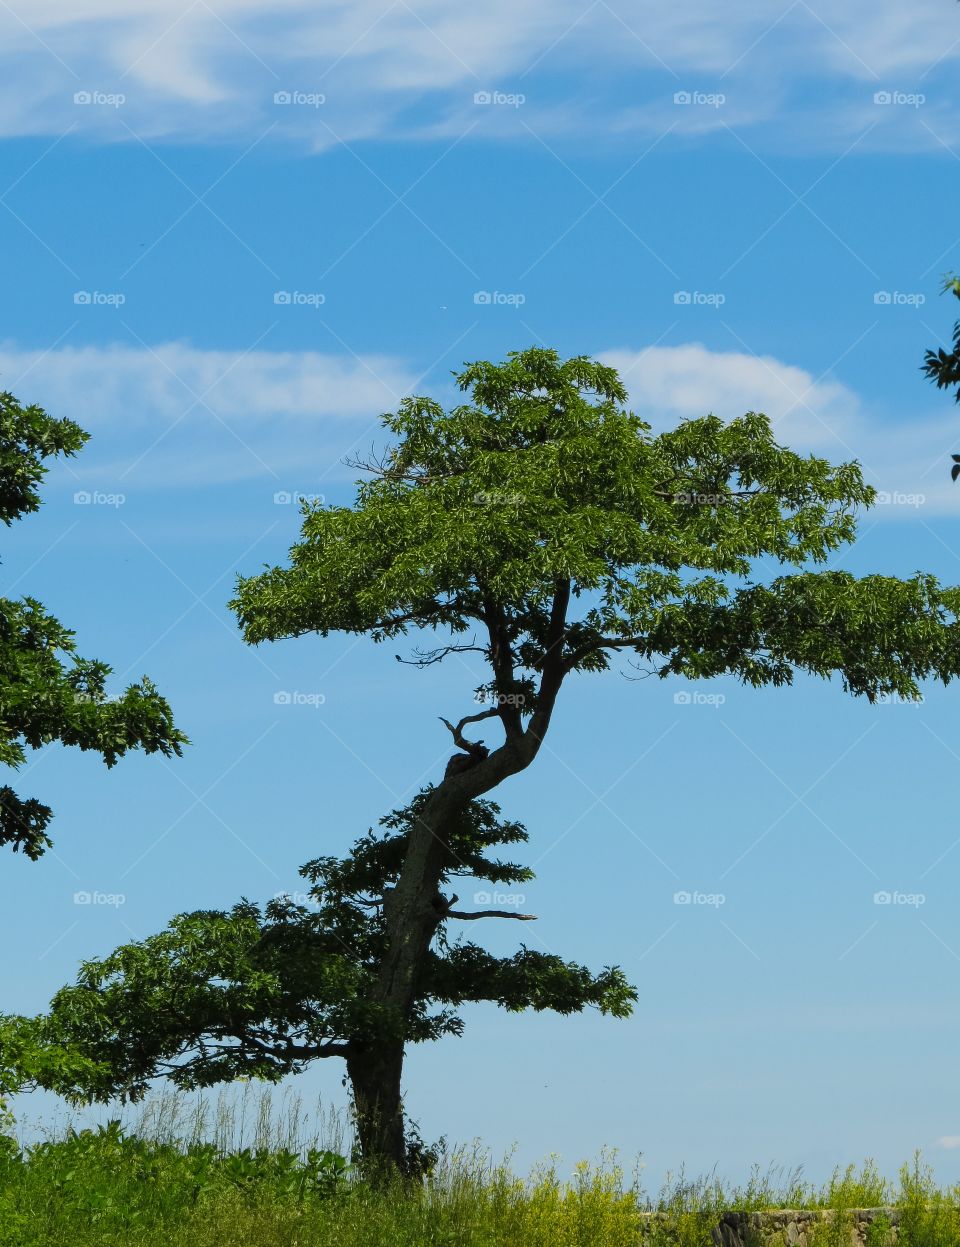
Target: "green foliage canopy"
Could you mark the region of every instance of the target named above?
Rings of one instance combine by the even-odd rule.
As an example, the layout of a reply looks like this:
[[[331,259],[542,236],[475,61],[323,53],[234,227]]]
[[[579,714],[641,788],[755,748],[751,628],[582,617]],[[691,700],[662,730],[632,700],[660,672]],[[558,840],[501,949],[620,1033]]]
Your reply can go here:
[[[618,649],[650,662],[657,674],[702,677],[729,673],[752,685],[789,684],[797,670],[825,677],[837,672],[852,694],[918,696],[917,681],[932,674],[946,681],[958,672],[957,589],[941,589],[930,575],[905,580],[811,569],[856,537],[856,510],[875,501],[857,462],[837,465],[778,446],[766,416],[754,412],[726,423],[714,416],[692,419],[659,435],[624,407],[627,392],[614,369],[581,357],[563,361],[550,349],[513,352],[505,364],[474,363],[456,377],[472,400],[447,412],[432,398],[409,398],[382,422],[397,440],[381,460],[363,464],[373,477],[359,484],[356,507],[305,504],[301,540],[290,551],[290,565],[239,579],[234,602],[246,639],[254,643],[308,633],[368,633],[378,642],[418,629],[449,631],[451,643],[416,652],[419,663],[435,662],[458,650],[475,649],[487,657],[493,678],[479,691],[495,698],[508,733],[517,736],[523,718],[535,716],[570,671],[604,671]],[[760,559],[797,569],[764,585],[755,581],[755,565]]]
[[[347,1055],[351,1046],[381,1035],[382,1009],[371,995],[384,951],[383,896],[399,876],[411,828],[430,792],[424,789],[409,806],[383,817],[380,831],[368,831],[345,858],[321,857],[300,870],[310,885],[308,906],[281,896],[261,908],[245,899],[228,911],[200,911],[176,916],[164,931],[84,964],[75,984],[59,990],[47,1015],[33,1019],[9,1017],[0,1022],[1,1091],[43,1085],[76,1100],[139,1099],[153,1078],[164,1076],[183,1088],[198,1087],[245,1076],[276,1080],[318,1058]],[[524,947],[511,957],[496,957],[474,943],[448,936],[449,923],[472,919],[469,911],[454,910],[455,898],[437,897],[443,915],[435,949],[427,956],[415,1005],[401,1038],[415,1043],[463,1033],[458,1008],[467,1002],[492,1001],[509,1010],[551,1010],[566,1014],[592,1007],[617,1017],[628,1016],[637,993],[614,966],[594,976],[584,966]],[[521,824],[499,820],[499,806],[478,800],[464,812],[453,834],[443,883],[462,876],[503,885],[525,883],[533,877],[531,869],[488,856],[491,847],[527,841]]]
[[[54,741],[99,753],[109,768],[130,749],[141,748],[148,753],[179,754],[187,738],[175,728],[170,707],[147,677],[127,688],[119,698],[107,700],[106,681],[112,670],[106,664],[77,656],[73,633],[64,627],[34,598],[0,599],[0,763],[17,769],[26,760],[27,750],[40,748]],[[89,436],[70,420],[52,418],[37,406],[22,407],[10,393],[0,393],[0,519],[7,525],[40,507],[39,488],[51,457],[74,455]],[[36,798],[21,798],[7,784],[0,787],[0,842],[36,860],[51,842],[46,832],[53,811]]]

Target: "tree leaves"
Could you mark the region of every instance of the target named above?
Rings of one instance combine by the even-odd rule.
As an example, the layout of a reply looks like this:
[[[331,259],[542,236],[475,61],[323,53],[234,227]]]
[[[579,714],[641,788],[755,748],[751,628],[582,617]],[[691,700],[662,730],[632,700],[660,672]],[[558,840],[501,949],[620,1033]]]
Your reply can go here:
[[[450,938],[443,918],[436,950],[427,955],[411,1015],[401,1023],[376,1003],[372,990],[385,948],[383,897],[398,877],[410,835],[429,788],[359,839],[345,858],[319,857],[300,870],[311,885],[307,906],[279,897],[262,908],[244,899],[228,911],[198,911],[176,916],[164,931],[83,964],[75,984],[59,990],[44,1017],[0,1019],[0,1090],[40,1085],[78,1101],[142,1097],[152,1079],[165,1075],[181,1087],[200,1087],[246,1075],[276,1080],[318,1058],[347,1055],[350,1044],[381,1040],[399,1025],[404,1041],[421,1042],[462,1033],[463,1024],[455,1009],[466,1002],[488,1000],[514,1011],[529,1007],[570,1013],[593,1007],[617,1017],[627,1017],[637,996],[618,968],[607,968],[596,977],[581,965],[523,948],[512,957],[496,957],[473,944]],[[526,882],[534,876],[531,869],[487,856],[496,845],[526,842],[527,832],[519,823],[501,820],[495,803],[476,800],[464,811],[452,833],[444,880],[462,875],[496,884]]]
[[[960,319],[953,325],[953,335],[952,350],[946,352],[942,347],[935,350],[928,349],[925,353],[922,370],[928,378],[934,382],[939,389],[945,389],[953,386],[957,387],[954,397],[955,401],[960,402]],[[942,292],[951,292],[955,297],[960,298],[960,278],[953,274],[947,274],[943,280]],[[960,456],[953,454],[954,465],[951,470],[951,480],[956,481],[960,471]]]
[[[727,422],[709,414],[658,435],[624,407],[626,393],[614,370],[582,357],[561,361],[554,350],[513,351],[501,365],[477,361],[455,376],[471,401],[446,412],[433,399],[407,398],[382,424],[397,439],[358,487],[356,505],[310,508],[288,565],[239,579],[232,605],[251,643],[316,631],[366,633],[380,642],[417,630],[446,632],[452,641],[414,655],[424,665],[456,651],[457,638],[470,634],[496,677],[485,688],[492,697],[511,698],[524,718],[537,709],[536,681],[546,661],[551,608],[558,585],[570,584],[571,616],[564,619],[562,650],[566,671],[603,671],[617,648],[648,658],[660,674],[733,675],[751,684],[790,682],[795,671],[841,676],[850,692],[871,696],[931,675],[953,677],[956,617],[951,595],[927,579],[922,592],[889,578],[812,580],[810,570],[855,538],[857,511],[876,500],[856,462],[837,465],[778,446],[766,416],[752,411]],[[760,559],[796,569],[800,578],[777,577],[762,594],[750,588]],[[498,655],[489,627],[492,613],[501,619]]]
[[[73,456],[90,436],[71,420],[50,418],[39,406],[22,407],[10,392],[0,392],[0,520],[9,525],[16,519],[39,508],[40,502],[37,486],[47,472],[44,460],[58,455]]]
[[[115,699],[107,698],[106,681],[112,670],[104,663],[79,657],[72,633],[46,612],[41,603],[30,597],[17,601],[0,598],[0,763],[16,768],[24,762],[27,748],[39,748],[54,741],[99,753],[109,768],[131,748],[177,756],[188,739],[175,728],[170,707],[146,676]],[[89,436],[71,421],[51,418],[37,406],[22,408],[8,392],[0,394],[0,518],[7,524],[39,507],[38,485],[47,471],[45,460],[56,455],[73,455]],[[53,811],[35,798],[20,798],[8,785],[0,788],[0,842],[36,860],[51,843],[46,831]]]

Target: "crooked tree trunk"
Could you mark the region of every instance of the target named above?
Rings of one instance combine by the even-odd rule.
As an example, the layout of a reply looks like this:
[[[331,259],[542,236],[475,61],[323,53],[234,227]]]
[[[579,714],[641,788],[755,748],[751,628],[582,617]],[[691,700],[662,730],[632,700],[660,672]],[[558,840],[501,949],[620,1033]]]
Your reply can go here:
[[[450,864],[450,833],[455,820],[472,800],[527,764],[517,757],[502,751],[465,773],[449,776],[433,791],[411,833],[404,864],[395,889],[383,899],[389,939],[373,1001],[386,1007],[400,1026],[400,1039],[389,1028],[347,1058],[348,1075],[352,1083],[361,1155],[376,1174],[390,1167],[407,1173],[407,1153],[401,1097],[401,1077],[405,1042],[401,1033],[416,1001],[419,975],[428,950],[441,921],[441,913],[435,905],[445,867]]]
[[[507,709],[502,714],[507,740],[500,748],[463,769],[464,753],[449,761],[443,780],[429,795],[417,823],[411,829],[404,862],[395,888],[382,898],[388,941],[373,999],[391,1015],[395,1033],[402,1033],[412,1013],[424,959],[443,916],[435,904],[444,868],[451,863],[450,835],[456,820],[470,802],[497,787],[505,779],[524,770],[536,757],[548,728],[558,692],[567,670],[563,654],[564,630],[571,589],[571,580],[558,581],[551,611],[536,707],[527,730],[521,730],[519,711]],[[406,1156],[400,1088],[404,1040],[396,1041],[385,1026],[383,1035],[372,1040],[384,1063],[381,1070],[374,1069],[370,1086],[379,1088],[372,1101],[368,1091],[362,1090],[362,1103],[383,1105],[365,1129],[368,1147],[360,1146],[369,1160],[378,1158],[403,1170]],[[513,678],[512,658],[505,658],[503,629],[494,620],[489,624],[495,672],[508,692]]]
[[[375,1182],[388,1179],[391,1171],[406,1173],[407,1160],[401,1094],[401,1081],[405,1042],[401,1037],[374,1042],[361,1051],[356,1049],[347,1055],[347,1071],[351,1084],[362,1163],[369,1179]]]
[[[418,974],[440,921],[440,914],[432,903],[439,890],[441,876],[449,854],[449,827],[451,818],[464,807],[468,799],[454,798],[441,784],[425,811],[420,825],[412,829],[408,853],[395,891],[383,899],[390,939],[373,1000],[388,1008],[398,1026],[395,1030],[388,1021],[381,1032],[361,1045],[353,1043],[347,1058],[347,1072],[351,1083],[361,1157],[369,1179],[375,1182],[387,1182],[392,1171],[410,1177],[401,1092],[405,1038],[402,1031],[416,998]]]
[[[450,831],[453,820],[465,809],[470,799],[459,791],[460,786],[446,780],[431,793],[417,824],[412,827],[403,866],[396,887],[383,901],[389,939],[389,946],[381,968],[378,987],[378,1000],[406,1016],[415,998],[417,974],[438,926],[441,917],[433,903],[439,889],[441,876],[450,856]]]

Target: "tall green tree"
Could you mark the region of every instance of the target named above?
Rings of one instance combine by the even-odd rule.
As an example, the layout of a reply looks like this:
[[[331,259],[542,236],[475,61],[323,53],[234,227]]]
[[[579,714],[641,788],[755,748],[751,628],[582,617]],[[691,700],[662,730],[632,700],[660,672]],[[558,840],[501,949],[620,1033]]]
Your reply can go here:
[[[750,686],[788,686],[797,672],[839,677],[846,692],[873,700],[880,692],[918,697],[918,681],[932,675],[948,681],[958,673],[960,589],[942,589],[928,574],[906,579],[813,569],[856,536],[855,512],[876,497],[856,462],[837,465],[778,446],[766,416],[752,412],[726,423],[713,416],[688,420],[660,435],[626,408],[627,392],[615,369],[583,357],[562,360],[554,350],[537,348],[511,353],[503,363],[474,362],[455,377],[467,400],[448,412],[433,398],[410,397],[382,421],[394,440],[380,459],[367,463],[354,506],[306,505],[301,536],[287,564],[239,580],[233,605],[249,643],[339,631],[391,642],[413,631],[442,633],[438,644],[414,650],[413,661],[428,666],[466,649],[482,655],[490,676],[476,692],[488,706],[447,723],[458,750],[417,814],[396,886],[384,899],[386,947],[372,997],[381,1010],[382,1031],[356,1068],[381,1132],[370,1144],[400,1164],[402,1037],[441,917],[434,902],[457,820],[469,804],[533,763],[547,735],[562,687],[573,677],[603,673],[620,652],[631,655],[663,678],[732,675]],[[751,577],[757,559],[773,560],[794,570],[760,584]],[[489,718],[499,731],[494,747],[463,734],[471,725]]]
[[[377,1158],[376,1105],[368,1102],[367,1061],[379,1048],[386,1019],[375,995],[387,940],[382,904],[400,875],[411,831],[431,793],[428,789],[359,840],[345,859],[323,856],[302,867],[312,906],[277,898],[263,909],[245,900],[226,912],[203,911],[180,915],[161,933],[84,964],[76,984],[58,992],[47,1015],[39,1019],[5,1019],[0,1026],[0,1048],[9,1091],[32,1084],[60,1091],[75,1099],[140,1098],[153,1078],[166,1077],[182,1088],[200,1087],[246,1075],[276,1080],[322,1058],[343,1058],[353,1090],[361,1158]],[[437,920],[435,945],[424,958],[411,1011],[399,1033],[400,1046],[463,1033],[458,1008],[466,1002],[492,1001],[509,1010],[553,1010],[567,1015],[591,1007],[620,1018],[628,1015],[636,994],[615,966],[593,975],[583,966],[525,947],[512,957],[496,957],[474,943],[450,935],[452,925],[493,917],[532,920],[519,906],[503,908],[495,888],[526,884],[534,875],[529,868],[489,855],[498,846],[527,841],[522,825],[501,820],[494,802],[472,801],[449,828],[449,849],[439,883],[466,877],[494,885],[484,908],[457,908],[458,896],[440,893],[433,899]],[[427,1158],[417,1136],[399,1140],[406,1172],[417,1173]]]
[[[55,741],[99,753],[109,768],[131,748],[177,756],[188,739],[174,727],[171,709],[147,677],[130,687],[116,700],[107,700],[105,683],[112,669],[102,662],[77,656],[73,634],[48,613],[40,602],[27,596],[19,600],[0,598],[0,763],[16,769],[26,760],[27,752]],[[51,458],[76,455],[89,436],[71,420],[52,418],[38,406],[22,407],[10,393],[0,393],[0,519],[7,525],[40,507],[39,487]],[[36,797],[19,797],[8,784],[0,786],[0,842],[36,860],[51,843],[46,831],[53,811]]]
[[[466,650],[482,655],[488,675],[476,692],[486,707],[444,721],[457,749],[411,820],[395,885],[382,895],[383,947],[362,989],[369,1029],[362,1048],[350,1047],[348,1062],[368,1158],[405,1164],[401,1089],[404,1043],[413,1035],[445,912],[440,888],[455,851],[457,828],[471,804],[536,761],[566,682],[604,672],[623,654],[663,678],[732,676],[751,686],[788,686],[797,672],[838,678],[846,692],[872,700],[884,692],[916,698],[922,678],[953,679],[960,663],[960,588],[941,588],[933,577],[856,576],[821,566],[856,535],[856,511],[875,500],[856,462],[837,465],[778,446],[766,416],[752,412],[727,423],[708,415],[659,434],[626,408],[627,392],[615,370],[582,356],[562,361],[555,351],[537,348],[511,354],[503,363],[473,362],[455,377],[466,401],[447,412],[432,398],[409,398],[382,421],[393,439],[381,458],[359,466],[367,470],[353,506],[305,505],[301,536],[287,564],[239,580],[233,604],[247,640],[254,644],[312,633],[344,632],[392,643],[414,632],[422,638],[410,660],[424,667]],[[488,719],[498,734],[490,746],[475,737],[475,724]],[[754,569],[760,559],[788,570],[762,581]]]

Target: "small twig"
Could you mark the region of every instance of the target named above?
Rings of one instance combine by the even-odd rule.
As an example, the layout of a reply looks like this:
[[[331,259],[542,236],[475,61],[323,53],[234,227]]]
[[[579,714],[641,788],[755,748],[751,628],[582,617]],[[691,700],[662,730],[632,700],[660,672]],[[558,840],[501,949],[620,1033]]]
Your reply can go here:
[[[470,645],[452,645],[444,646],[431,650],[413,650],[414,657],[410,659],[403,658],[400,654],[395,655],[397,661],[409,665],[413,665],[422,669],[430,665],[443,661],[449,654],[456,653],[476,652],[483,654],[487,654],[487,648],[472,644]]]
[[[403,472],[389,464],[389,456],[385,455],[381,460],[365,461],[358,458],[348,458],[344,461],[347,466],[367,471],[385,478],[404,480],[414,483],[427,483],[432,481],[448,479],[463,474],[462,472],[433,473],[421,472]]]

